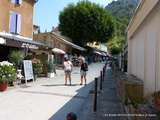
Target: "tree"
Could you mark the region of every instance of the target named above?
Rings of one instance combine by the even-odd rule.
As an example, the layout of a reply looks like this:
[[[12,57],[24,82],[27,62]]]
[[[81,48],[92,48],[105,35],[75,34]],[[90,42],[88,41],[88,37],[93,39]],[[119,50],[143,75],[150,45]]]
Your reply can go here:
[[[66,7],[60,14],[59,19],[60,23],[59,24],[59,29],[63,35],[70,37],[73,41],[75,43],[82,46],[86,45],[86,43],[95,41],[96,42],[106,43],[112,36],[114,32],[114,21],[110,13],[108,12],[102,7],[94,3],[92,3],[88,1],[81,1],[76,4],[71,4]]]
[[[134,12],[136,7],[138,4],[139,0],[117,0],[112,2],[106,6],[106,10],[110,11],[113,16],[115,19],[115,26],[116,30],[114,36],[108,43],[108,45],[107,43],[109,49],[112,54],[119,54],[121,52],[122,48],[126,42],[127,39],[125,38],[126,34],[126,30],[130,20],[133,15]]]
[[[116,55],[120,53],[122,49],[122,46],[125,41],[125,40],[126,39],[121,36],[114,36],[107,44],[107,46],[112,55]]]

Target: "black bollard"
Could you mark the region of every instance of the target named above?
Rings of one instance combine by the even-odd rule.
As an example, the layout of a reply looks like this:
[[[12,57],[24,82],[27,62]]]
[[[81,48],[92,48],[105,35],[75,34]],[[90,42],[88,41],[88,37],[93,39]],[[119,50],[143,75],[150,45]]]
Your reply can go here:
[[[94,105],[93,108],[94,106],[93,111],[96,112],[97,110],[97,88],[98,78],[95,78],[95,86],[94,99]]]
[[[100,90],[102,90],[102,84],[103,76],[103,72],[101,70],[100,75]]]
[[[103,69],[103,80],[104,82],[105,74],[105,66]]]

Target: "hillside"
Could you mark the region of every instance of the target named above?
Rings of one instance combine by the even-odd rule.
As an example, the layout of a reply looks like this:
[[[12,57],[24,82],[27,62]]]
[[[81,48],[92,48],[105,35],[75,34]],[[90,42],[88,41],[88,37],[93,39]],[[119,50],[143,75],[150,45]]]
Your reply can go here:
[[[112,14],[115,19],[116,29],[116,33],[114,37],[108,44],[108,48],[110,49],[111,53],[117,54],[121,51],[124,44],[126,40],[126,29],[129,23],[139,2],[139,0],[116,0],[118,1],[114,1],[109,4],[105,7],[106,9],[107,10]]]
[[[114,16],[118,18],[122,18],[126,17],[126,18],[130,19],[133,14],[135,9],[137,5],[139,0],[116,0],[118,1],[114,1],[105,7],[107,8],[105,9],[109,10],[112,14]]]

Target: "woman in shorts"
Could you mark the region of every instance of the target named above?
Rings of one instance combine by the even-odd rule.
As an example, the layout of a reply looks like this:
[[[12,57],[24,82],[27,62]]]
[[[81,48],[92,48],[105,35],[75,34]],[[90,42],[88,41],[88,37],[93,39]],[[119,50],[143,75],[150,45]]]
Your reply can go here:
[[[83,81],[85,81],[85,85],[86,85],[86,81],[87,81],[86,77],[88,69],[88,65],[85,61],[85,59],[83,59],[81,65],[80,71],[81,77],[81,81],[80,85],[84,84],[83,83]]]

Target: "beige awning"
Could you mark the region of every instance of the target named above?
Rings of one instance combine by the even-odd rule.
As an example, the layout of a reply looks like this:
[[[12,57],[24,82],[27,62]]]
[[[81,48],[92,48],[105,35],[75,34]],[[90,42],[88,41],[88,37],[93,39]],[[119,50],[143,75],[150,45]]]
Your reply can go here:
[[[97,51],[94,51],[95,54],[101,55],[103,54]]]
[[[61,54],[65,54],[66,52],[58,48],[55,48],[51,50],[55,53]]]

